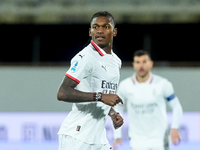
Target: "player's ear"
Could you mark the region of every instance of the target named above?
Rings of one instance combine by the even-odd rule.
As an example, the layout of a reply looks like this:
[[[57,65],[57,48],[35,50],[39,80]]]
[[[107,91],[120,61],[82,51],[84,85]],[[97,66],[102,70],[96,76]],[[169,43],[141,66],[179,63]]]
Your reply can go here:
[[[117,28],[114,28],[113,31],[113,37],[116,37],[117,35]]]
[[[133,60],[132,65],[134,68],[134,62]]]
[[[91,28],[89,28],[89,35],[91,38]]]
[[[151,67],[153,67],[154,63],[151,59]]]

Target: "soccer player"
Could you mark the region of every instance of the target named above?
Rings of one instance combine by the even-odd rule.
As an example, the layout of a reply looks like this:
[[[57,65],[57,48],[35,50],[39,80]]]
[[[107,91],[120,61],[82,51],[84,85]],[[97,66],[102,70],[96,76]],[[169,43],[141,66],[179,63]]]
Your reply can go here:
[[[129,120],[129,129],[128,133],[130,138],[130,145],[132,150],[169,150],[169,144],[168,140],[169,132],[167,117],[166,104],[172,109],[172,113],[173,119],[171,127],[171,137],[173,144],[177,145],[181,140],[178,128],[182,117],[182,108],[179,101],[178,97],[174,95],[174,90],[171,82],[164,78],[160,76],[156,75],[151,72],[153,65],[150,55],[147,51],[139,50],[134,53],[133,60],[132,64],[136,72],[131,76],[120,82],[117,92],[118,95],[123,99],[124,105],[118,105],[114,108],[122,115],[125,107],[127,107],[127,111]],[[114,131],[114,135],[115,139],[113,143],[113,148],[116,149],[116,144],[122,143],[121,128],[117,129],[119,130]]]
[[[112,49],[113,39],[117,34],[117,30],[115,27],[115,21],[112,15],[109,12],[103,11],[95,13],[91,19],[91,27],[89,30],[89,34],[92,39],[90,44],[74,56],[71,61],[71,65],[69,69],[66,73],[57,93],[57,99],[61,101],[73,103],[72,110],[68,115],[62,124],[58,133],[59,137],[59,150],[107,150],[114,149],[110,146],[106,136],[105,124],[108,114],[111,118],[115,129],[119,128],[123,123],[123,118],[111,107],[119,103],[123,103],[122,99],[116,94],[116,91],[118,86],[120,75],[119,71],[121,67],[121,61]]]

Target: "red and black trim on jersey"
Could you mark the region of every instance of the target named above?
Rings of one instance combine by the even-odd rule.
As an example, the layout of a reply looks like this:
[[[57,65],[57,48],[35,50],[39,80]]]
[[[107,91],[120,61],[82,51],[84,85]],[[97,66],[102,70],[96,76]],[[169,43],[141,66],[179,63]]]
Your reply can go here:
[[[132,81],[135,86],[135,82],[132,76]]]
[[[80,83],[80,81],[67,73],[65,75],[78,83]]]
[[[98,52],[101,56],[105,56],[104,55],[98,47],[93,41],[92,39],[91,42],[91,43],[93,46]]]
[[[135,80],[136,80],[136,77],[135,77],[134,76],[132,77],[132,81],[135,86],[136,82]],[[148,79],[149,80],[149,84],[151,84],[153,80],[153,76],[150,76],[150,79]],[[135,79],[135,80],[134,80]]]
[[[104,55],[100,49],[98,47],[93,41],[92,39],[91,42],[92,45],[97,51],[101,56],[105,56]],[[67,73],[64,75],[70,78],[78,83],[80,83],[80,81]]]

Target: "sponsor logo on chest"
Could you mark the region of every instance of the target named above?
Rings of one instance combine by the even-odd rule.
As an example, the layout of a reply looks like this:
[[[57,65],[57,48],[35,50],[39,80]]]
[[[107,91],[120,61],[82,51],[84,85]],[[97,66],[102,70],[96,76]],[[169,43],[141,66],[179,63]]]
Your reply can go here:
[[[101,87],[103,89],[103,93],[108,94],[115,94],[116,93],[117,87],[118,85],[115,83],[105,81],[107,80],[102,80]]]

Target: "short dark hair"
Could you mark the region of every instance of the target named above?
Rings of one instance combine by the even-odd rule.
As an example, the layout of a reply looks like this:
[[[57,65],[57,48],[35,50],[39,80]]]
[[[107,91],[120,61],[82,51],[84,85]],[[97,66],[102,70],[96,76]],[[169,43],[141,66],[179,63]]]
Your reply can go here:
[[[138,56],[147,55],[151,61],[151,57],[149,52],[144,50],[138,50],[134,52],[133,59],[134,61],[134,57]]]
[[[96,12],[92,17],[90,21],[90,24],[94,18],[103,16],[104,17],[109,17],[107,18],[111,19],[112,22],[115,28],[116,23],[114,18],[112,14],[106,11],[98,11],[100,12]]]

